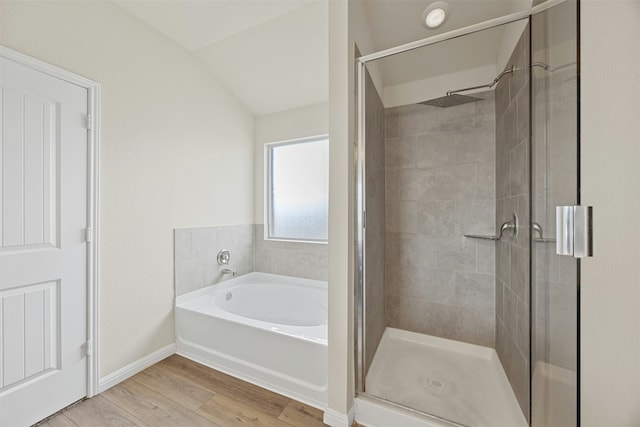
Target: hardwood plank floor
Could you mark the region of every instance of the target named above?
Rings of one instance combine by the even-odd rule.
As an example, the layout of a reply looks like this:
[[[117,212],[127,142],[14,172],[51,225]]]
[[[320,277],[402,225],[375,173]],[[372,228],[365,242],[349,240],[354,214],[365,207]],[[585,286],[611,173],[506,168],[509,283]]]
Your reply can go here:
[[[133,415],[128,413],[112,403],[101,395],[99,395],[75,405],[49,421],[49,423],[54,425],[58,418],[62,415],[72,422],[73,425],[78,426],[98,427],[99,426],[112,426],[135,427],[145,426],[142,422]]]
[[[97,396],[83,401],[60,412],[39,425],[45,427],[126,427],[130,426],[169,427],[324,427],[322,411],[209,368],[177,355],[173,355]]]
[[[168,358],[162,361],[158,365],[186,378],[216,394],[222,394],[237,402],[241,403],[265,413],[276,419],[289,403],[291,399],[214,370],[185,358],[177,356]]]

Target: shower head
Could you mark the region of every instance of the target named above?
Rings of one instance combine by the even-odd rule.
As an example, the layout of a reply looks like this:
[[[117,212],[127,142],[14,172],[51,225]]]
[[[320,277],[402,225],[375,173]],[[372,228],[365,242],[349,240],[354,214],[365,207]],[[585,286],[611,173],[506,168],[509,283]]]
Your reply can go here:
[[[481,101],[483,99],[481,98],[464,95],[456,94],[455,93],[449,95],[421,102],[419,104],[434,106],[440,108],[446,108],[460,105],[473,102]]]

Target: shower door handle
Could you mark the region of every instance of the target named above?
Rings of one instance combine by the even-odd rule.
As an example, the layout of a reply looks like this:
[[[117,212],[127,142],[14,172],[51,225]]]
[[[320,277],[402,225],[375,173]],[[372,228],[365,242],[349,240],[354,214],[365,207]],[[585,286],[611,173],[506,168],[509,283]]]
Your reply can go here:
[[[556,254],[560,255],[571,256],[576,258],[593,257],[592,217],[592,206],[579,206],[556,206]]]

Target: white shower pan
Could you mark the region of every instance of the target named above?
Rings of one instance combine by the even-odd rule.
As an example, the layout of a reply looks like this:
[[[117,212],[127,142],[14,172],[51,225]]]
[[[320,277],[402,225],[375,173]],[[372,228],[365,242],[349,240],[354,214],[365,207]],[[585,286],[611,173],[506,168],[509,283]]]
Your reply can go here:
[[[380,398],[466,426],[477,427],[524,427],[528,425],[501,365],[494,349],[392,328],[386,328],[366,377],[366,394]],[[372,418],[358,409],[362,408],[365,412],[371,405],[357,405],[356,420],[375,427],[381,422],[379,413]],[[438,426],[456,425],[443,421],[431,420],[420,424],[413,413],[411,425]]]

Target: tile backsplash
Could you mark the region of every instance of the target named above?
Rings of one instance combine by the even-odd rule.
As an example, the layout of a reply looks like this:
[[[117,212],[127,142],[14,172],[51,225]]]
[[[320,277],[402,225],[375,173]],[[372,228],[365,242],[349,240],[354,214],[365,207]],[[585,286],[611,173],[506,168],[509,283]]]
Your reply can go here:
[[[264,224],[255,224],[255,271],[318,280],[328,280],[328,245],[320,243],[308,243],[264,240]]]
[[[327,280],[328,245],[322,244],[274,241],[264,241],[263,224],[239,225],[185,228],[174,229],[174,268],[175,290],[177,296],[229,279],[232,275],[223,275],[221,271],[225,268],[236,270],[238,276],[255,271],[320,280]],[[228,249],[232,255],[228,266],[218,265],[216,257],[221,249]]]
[[[222,275],[221,270],[227,268],[236,270],[238,275],[245,274],[254,271],[254,224],[242,225],[174,229],[174,267],[176,296],[228,279],[232,275]],[[232,255],[228,266],[219,265],[216,258],[218,252],[223,249],[228,249]]]

